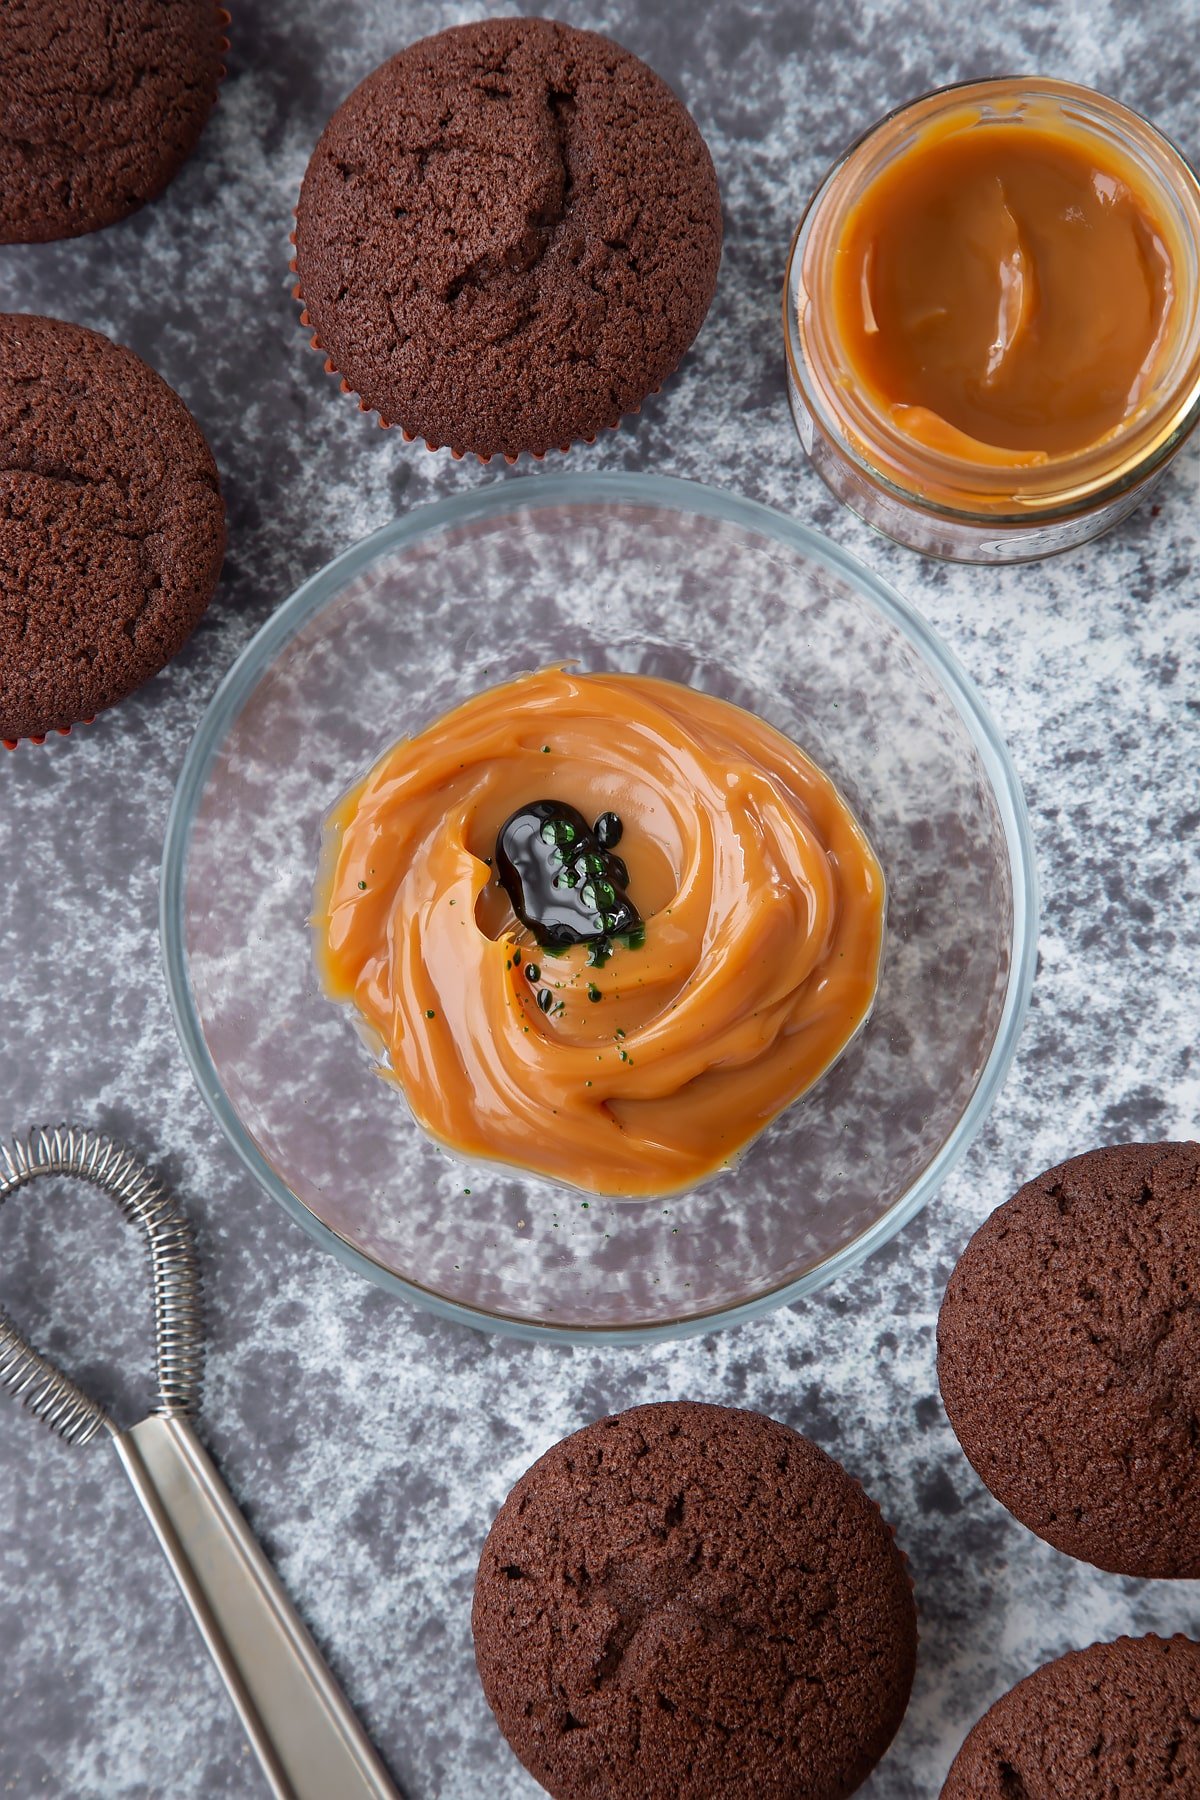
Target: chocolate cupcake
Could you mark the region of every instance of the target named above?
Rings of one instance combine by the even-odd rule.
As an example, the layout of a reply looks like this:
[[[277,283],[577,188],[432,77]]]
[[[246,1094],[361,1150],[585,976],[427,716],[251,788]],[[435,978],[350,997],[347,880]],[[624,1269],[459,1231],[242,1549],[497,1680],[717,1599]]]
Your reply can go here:
[[[1160,1144],[1105,1148],[1072,1159],[1029,1182],[983,1224],[963,1253],[947,1287],[938,1327],[938,1371],[945,1408],[966,1455],[989,1489],[1023,1524],[1060,1550],[1112,1572],[1141,1576],[1200,1577],[1200,1143]]]
[[[216,467],[200,429],[174,391],[135,354],[80,326],[37,316],[0,314],[0,738],[7,743],[66,729],[119,700],[156,672],[181,648],[206,607],[220,571],[224,548],[224,512]]]
[[[28,242],[77,236],[125,218],[162,191],[191,154],[217,96],[229,17],[213,0],[13,0],[0,10],[0,242]]]
[[[1152,1636],[1139,1639],[1124,1638],[1067,1654],[1033,1672],[997,1701],[969,1733],[941,1789],[941,1800],[1109,1800],[1153,1800],[1200,1795],[1200,1645],[1180,1635],[1166,1641]]]
[[[889,1745],[906,1708],[916,1655],[915,1610],[904,1563],[875,1505],[841,1467],[808,1440],[761,1414],[680,1401],[639,1407],[593,1424],[550,1449],[515,1485],[487,1537],[476,1578],[473,1623],[479,1676],[502,1731],[524,1764],[557,1800],[738,1800],[768,1794],[779,1800],[842,1800],[858,1787]]]
[[[412,45],[368,76],[333,115],[314,152],[302,186],[295,230],[297,289],[317,345],[363,406],[430,444],[488,456],[562,448],[618,423],[671,373],[699,330],[714,292],[721,247],[721,206],[710,156],[690,115],[666,85],[639,59],[602,36],[547,20],[495,18],[446,31]]]

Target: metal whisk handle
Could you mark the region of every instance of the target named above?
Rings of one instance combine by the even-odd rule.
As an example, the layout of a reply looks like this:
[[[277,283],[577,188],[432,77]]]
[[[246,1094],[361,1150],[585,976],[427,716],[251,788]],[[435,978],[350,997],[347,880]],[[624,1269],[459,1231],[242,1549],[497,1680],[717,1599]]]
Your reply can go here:
[[[239,1715],[277,1800],[395,1800],[397,1791],[186,1418],[153,1416],[114,1438],[114,1446],[136,1490]]]
[[[0,1201],[43,1176],[72,1176],[110,1193],[125,1217],[140,1229],[148,1247],[154,1291],[158,1403],[150,1418],[122,1431],[105,1410],[25,1340],[13,1322],[0,1310],[0,1383],[69,1443],[81,1444],[107,1430],[231,1696],[276,1800],[400,1800],[395,1787],[198,1439],[188,1417],[199,1395],[203,1348],[199,1277],[190,1223],[173,1198],[131,1152],[99,1133],[61,1126],[0,1147]]]

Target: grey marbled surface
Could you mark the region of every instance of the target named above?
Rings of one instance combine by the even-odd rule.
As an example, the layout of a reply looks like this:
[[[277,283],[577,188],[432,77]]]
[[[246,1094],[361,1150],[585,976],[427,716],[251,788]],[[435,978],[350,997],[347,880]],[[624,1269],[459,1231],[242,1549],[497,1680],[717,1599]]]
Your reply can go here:
[[[1014,1071],[982,1136],[927,1212],[874,1260],[805,1303],[729,1333],[641,1350],[532,1347],[433,1322],[327,1260],[242,1173],[190,1081],[169,1017],[155,940],[159,848],[174,777],[205,702],[239,648],[290,588],[359,536],[416,503],[512,475],[407,448],[343,401],[296,328],[286,269],[288,216],[309,149],[332,106],[386,52],[479,9],[415,0],[299,0],[285,9],[239,0],[223,98],[193,160],[159,203],[123,226],[75,243],[0,252],[0,307],[61,313],[115,335],[152,361],[198,413],[224,475],[232,525],[229,558],[215,605],[184,656],[136,697],[86,731],[0,763],[0,986],[5,1130],[60,1116],[95,1122],[156,1153],[197,1221],[211,1300],[204,1432],[231,1485],[411,1800],[516,1800],[535,1791],[498,1738],[474,1680],[468,1626],[470,1586],[481,1535],[514,1477],[551,1441],[601,1412],[645,1399],[683,1395],[760,1407],[808,1432],[864,1479],[909,1550],[921,1609],[922,1657],[912,1705],[895,1748],[864,1790],[876,1800],[934,1796],[961,1735],[989,1700],[1044,1657],[1122,1630],[1200,1628],[1193,1587],[1112,1579],[1076,1565],[1029,1537],[991,1501],[958,1453],[936,1397],[932,1331],[944,1278],[972,1227],[1028,1173],[1106,1139],[1195,1134],[1200,1087],[1194,1052],[1200,901],[1200,633],[1193,576],[1199,519],[1196,452],[1184,454],[1148,507],[1109,540],[1050,564],[1000,573],[937,567],[888,547],[830,501],[798,453],[785,403],[777,301],[786,246],[804,200],[828,159],[880,111],[944,80],[1020,67],[1071,76],[1117,93],[1198,153],[1196,0],[1135,4],[862,4],[562,5],[561,16],[606,30],[647,58],[688,100],[713,150],[727,210],[726,256],[711,317],[683,369],[635,423],[570,458],[571,468],[654,468],[730,486],[814,522],[897,583],[948,639],[1003,723],[1030,800],[1044,890],[1040,969],[1032,1013]],[[0,1405],[0,1795],[217,1797],[261,1791],[238,1729],[117,1465],[102,1445],[71,1451]],[[15,1203],[0,1220],[0,1296],[46,1347],[129,1412],[143,1400],[147,1309],[138,1268],[98,1199],[52,1192]]]

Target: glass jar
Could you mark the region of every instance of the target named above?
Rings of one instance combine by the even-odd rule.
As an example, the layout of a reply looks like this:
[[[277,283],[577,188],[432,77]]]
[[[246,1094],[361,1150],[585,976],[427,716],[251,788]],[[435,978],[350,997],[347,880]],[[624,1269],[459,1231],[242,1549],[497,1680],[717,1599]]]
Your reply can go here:
[[[1147,493],[1200,417],[1200,182],[1180,152],[1137,113],[1091,90],[1053,79],[1006,77],[939,89],[889,115],[863,136],[827,174],[801,221],[790,250],[783,299],[789,397],[797,432],[815,467],[838,498],[889,537],[924,554],[975,563],[1014,563],[1065,551],[1095,537],[1128,515]],[[1028,127],[1066,137],[1085,151],[1092,146],[1102,168],[1123,167],[1134,173],[1170,253],[1171,291],[1162,336],[1146,390],[1121,424],[1082,449],[1046,456],[1035,466],[996,466],[994,458],[973,459],[922,443],[903,430],[856,370],[840,330],[833,298],[835,263],[848,221],[871,185],[921,141],[997,124],[1016,132]]]

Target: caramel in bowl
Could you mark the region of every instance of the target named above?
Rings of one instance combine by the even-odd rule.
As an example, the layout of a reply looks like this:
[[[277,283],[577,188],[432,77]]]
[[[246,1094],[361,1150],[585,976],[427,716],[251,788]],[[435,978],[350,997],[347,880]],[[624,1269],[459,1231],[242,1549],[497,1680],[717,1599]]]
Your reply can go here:
[[[658,678],[547,669],[485,691],[386,752],[328,816],[312,918],[317,965],[327,993],[356,1007],[368,1037],[424,1128],[455,1151],[528,1169],[594,1193],[634,1199],[688,1189],[723,1167],[832,1064],[868,1017],[878,982],[884,927],[884,876],[862,830],[832,782],[783,734],[731,703]],[[498,833],[512,812],[538,798],[566,803],[590,818],[614,812],[624,824],[619,848],[645,929],[635,937],[548,948],[517,918],[492,866]]]

